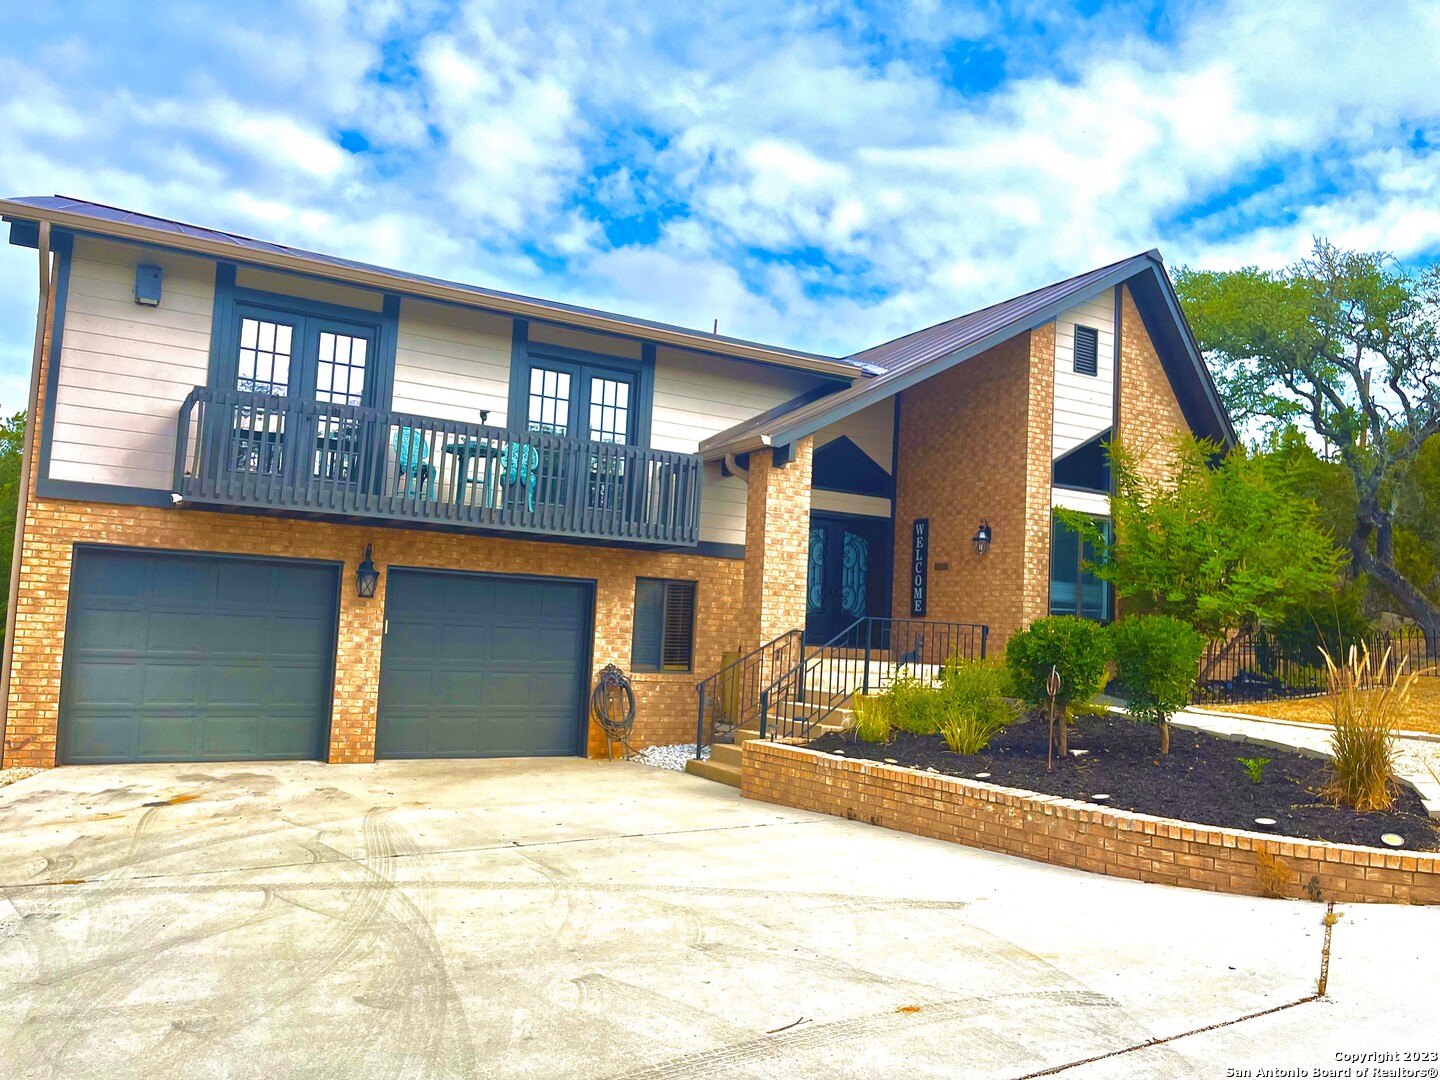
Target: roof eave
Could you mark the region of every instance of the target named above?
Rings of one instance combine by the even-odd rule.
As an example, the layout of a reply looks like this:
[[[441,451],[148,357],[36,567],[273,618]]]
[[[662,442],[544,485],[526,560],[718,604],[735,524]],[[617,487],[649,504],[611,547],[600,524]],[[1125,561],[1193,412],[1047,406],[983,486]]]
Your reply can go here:
[[[377,269],[337,266],[279,252],[245,248],[183,233],[162,232],[142,226],[0,199],[0,216],[8,220],[48,221],[55,227],[119,239],[162,246],[233,262],[241,262],[278,270],[318,276],[375,289],[499,312],[505,314],[649,341],[678,348],[737,358],[852,380],[862,372],[854,365],[843,361],[804,356],[755,344],[717,339],[711,335],[632,322],[595,313],[556,308],[539,301],[493,294],[479,295],[459,287],[398,277]]]

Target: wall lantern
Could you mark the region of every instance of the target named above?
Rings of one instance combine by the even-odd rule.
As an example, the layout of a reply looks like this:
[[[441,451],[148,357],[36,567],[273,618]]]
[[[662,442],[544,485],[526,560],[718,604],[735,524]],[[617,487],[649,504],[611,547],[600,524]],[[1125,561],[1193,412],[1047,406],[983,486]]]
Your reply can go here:
[[[379,581],[380,573],[373,562],[371,545],[367,544],[365,555],[357,569],[356,582],[358,595],[363,598],[374,598]]]
[[[990,547],[992,536],[992,531],[988,521],[982,520],[973,539],[974,548],[977,554],[982,556],[986,554]]]

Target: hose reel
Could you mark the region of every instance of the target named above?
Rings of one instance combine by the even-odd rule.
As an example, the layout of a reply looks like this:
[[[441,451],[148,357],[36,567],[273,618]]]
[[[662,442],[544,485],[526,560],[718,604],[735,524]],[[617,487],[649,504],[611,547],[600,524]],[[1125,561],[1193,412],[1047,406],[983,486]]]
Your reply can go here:
[[[613,758],[613,745],[619,742],[624,757],[627,761],[632,755],[629,739],[636,714],[636,699],[630,679],[614,664],[608,664],[601,672],[591,698],[592,713],[605,734],[607,742],[607,757]]]

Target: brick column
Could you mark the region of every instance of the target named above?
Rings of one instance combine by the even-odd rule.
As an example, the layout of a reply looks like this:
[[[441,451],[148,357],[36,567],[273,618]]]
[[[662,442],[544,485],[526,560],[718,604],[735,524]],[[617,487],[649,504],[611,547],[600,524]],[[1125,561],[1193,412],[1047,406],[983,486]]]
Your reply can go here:
[[[1052,522],[1051,493],[1052,489],[1056,322],[1052,321],[1030,331],[1026,437],[1026,467],[1024,529],[1024,563],[1020,628],[1049,613],[1050,553]]]
[[[773,451],[763,450],[750,454],[745,543],[745,565],[741,621],[742,651],[747,651],[790,630],[804,628],[806,610],[813,437],[807,437],[796,442],[793,460],[779,468],[773,462]]]

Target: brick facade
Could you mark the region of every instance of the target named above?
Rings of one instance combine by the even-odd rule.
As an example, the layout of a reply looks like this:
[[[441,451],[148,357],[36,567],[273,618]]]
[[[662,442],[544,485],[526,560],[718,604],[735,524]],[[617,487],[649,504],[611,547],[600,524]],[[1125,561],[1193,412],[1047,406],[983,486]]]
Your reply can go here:
[[[1117,434],[1129,450],[1141,457],[1140,468],[1152,478],[1163,478],[1169,470],[1171,444],[1176,435],[1190,430],[1179,403],[1127,285],[1121,288],[1121,327],[1119,353],[1119,394],[1117,404]]]
[[[990,648],[998,650],[1009,635],[1044,613],[1048,604],[1049,505],[1054,338],[1054,324],[1046,324],[934,376],[900,395],[898,458],[896,466],[894,616],[902,619],[910,613],[911,525],[916,518],[930,519],[930,538],[927,619],[985,623],[991,627]],[[989,553],[977,556],[971,541],[982,519],[989,521],[994,537]]]
[[[1440,904],[1440,854],[1389,852],[1361,847],[1291,839],[1189,824],[889,765],[849,760],[794,746],[751,741],[743,744],[742,793],[747,798],[858,820],[896,830],[1106,875],[1210,891],[1307,899],[1312,879],[1323,898],[1346,902]]]
[[[810,508],[814,439],[808,436],[796,442],[793,459],[781,468],[774,465],[772,451],[758,451],[750,455],[747,495],[746,543],[742,619],[742,651],[747,651],[786,632],[805,627]]]
[[[28,512],[4,765],[54,765],[61,667],[74,545],[78,543],[343,561],[329,761],[360,762],[373,760],[387,565],[485,572],[537,574],[595,581],[593,675],[612,661],[629,673],[636,576],[697,580],[695,673],[632,674],[638,702],[634,745],[683,742],[694,737],[696,678],[719,667],[722,653],[740,642],[739,605],[744,568],[739,560],[508,539],[223,513],[40,500]],[[374,599],[359,599],[353,586],[355,569],[369,543],[383,577]],[[604,736],[592,722],[589,737],[590,755],[604,755]]]

